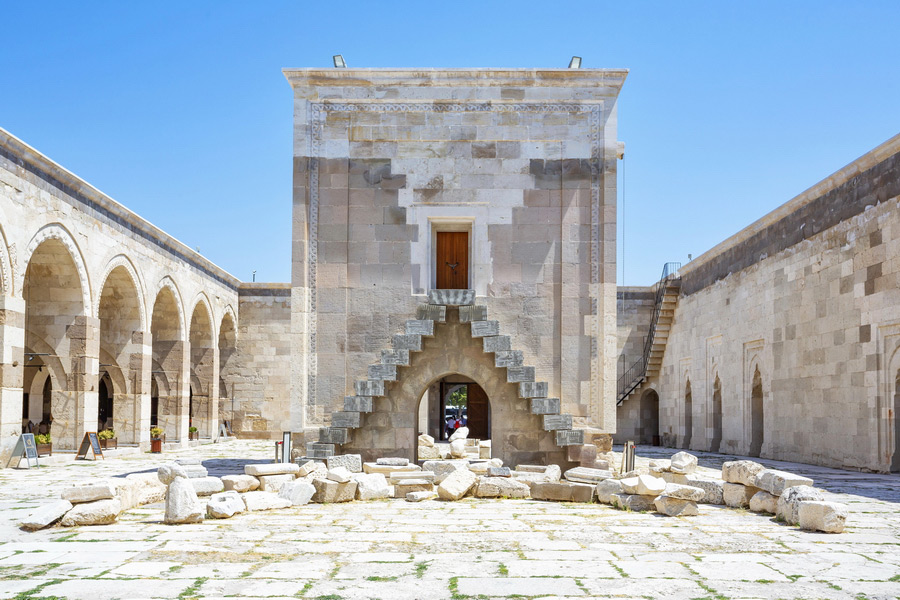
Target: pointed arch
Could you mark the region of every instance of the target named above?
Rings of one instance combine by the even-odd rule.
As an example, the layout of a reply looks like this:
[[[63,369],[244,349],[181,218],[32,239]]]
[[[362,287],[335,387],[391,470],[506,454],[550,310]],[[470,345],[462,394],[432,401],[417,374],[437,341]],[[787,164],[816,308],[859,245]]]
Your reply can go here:
[[[73,262],[80,283],[83,307],[82,312],[85,316],[93,314],[91,311],[92,305],[91,299],[92,295],[86,262],[82,253],[76,241],[69,231],[62,225],[58,223],[51,223],[41,228],[31,239],[22,258],[25,267],[21,271],[16,287],[24,291],[26,274],[29,266],[35,253],[41,245],[50,240],[56,240],[65,248]]]
[[[191,314],[189,326],[189,337],[192,347],[199,345],[198,342],[206,341],[199,347],[210,348],[215,346],[216,338],[216,329],[211,304],[205,292],[199,292],[195,298],[191,310]],[[206,338],[204,329],[208,330],[208,336]]]
[[[764,443],[765,434],[764,419],[764,402],[762,378],[759,362],[755,361],[751,367],[752,375],[750,389],[750,439],[749,456],[754,457],[759,457]]]
[[[155,295],[150,326],[155,341],[158,333],[164,325],[156,321],[164,316],[156,310],[161,299],[168,304],[166,300],[171,299],[171,305],[158,308],[169,311],[174,308],[175,315],[167,315],[170,323],[174,322],[177,326],[177,333],[172,334],[170,326],[166,328],[168,336],[164,339],[171,341],[186,341],[186,324],[183,298],[177,285],[170,276],[164,276],[158,284]]]
[[[137,305],[140,318],[140,331],[148,331],[149,325],[147,315],[145,287],[143,281],[134,265],[132,260],[122,253],[112,258],[107,264],[100,279],[99,292],[94,303],[92,314],[99,318],[101,298],[105,287],[109,278],[113,271],[119,268],[124,269],[133,284],[137,299]]]
[[[0,224],[0,294],[11,296],[15,295],[13,283],[12,263],[10,257],[10,253],[5,234],[3,230],[2,224]]]

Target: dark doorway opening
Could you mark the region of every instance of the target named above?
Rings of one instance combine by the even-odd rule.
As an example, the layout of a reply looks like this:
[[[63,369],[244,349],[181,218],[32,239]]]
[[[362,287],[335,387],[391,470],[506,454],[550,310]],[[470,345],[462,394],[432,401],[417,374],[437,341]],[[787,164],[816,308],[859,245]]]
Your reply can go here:
[[[155,379],[151,382],[151,403],[150,426],[153,427],[158,427],[159,417],[159,394],[158,385]]]
[[[723,422],[721,384],[720,379],[716,376],[713,386],[712,409],[712,437],[710,447],[710,452],[719,452],[723,434],[722,432]]]
[[[659,397],[655,390],[649,389],[641,397],[640,406],[641,442],[655,446],[660,446],[659,419]]]
[[[688,380],[686,384],[684,399],[684,434],[682,447],[686,449],[690,449],[692,439],[693,427],[693,418],[692,393],[690,381]]]
[[[436,232],[436,289],[469,289],[468,272],[469,255],[468,257],[469,235],[467,231],[447,231],[443,232]]]
[[[890,472],[900,472],[900,369],[898,371],[895,382],[894,400],[893,409],[894,437],[894,451]]]
[[[749,452],[750,457],[759,457],[760,455],[764,440],[764,413],[763,394],[761,376],[758,366],[753,375],[751,390],[751,442]]]
[[[113,422],[113,404],[112,387],[108,375],[104,373],[100,380],[98,388],[98,432],[108,428],[112,428]]]

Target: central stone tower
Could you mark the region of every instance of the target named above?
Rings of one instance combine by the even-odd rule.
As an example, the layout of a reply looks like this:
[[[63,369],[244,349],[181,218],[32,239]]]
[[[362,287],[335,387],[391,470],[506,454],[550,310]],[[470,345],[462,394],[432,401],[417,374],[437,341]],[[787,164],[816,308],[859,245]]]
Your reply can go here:
[[[294,91],[294,157],[292,283],[292,431],[302,433],[310,456],[358,450],[368,461],[381,456],[415,456],[417,434],[439,430],[444,405],[435,389],[438,381],[463,381],[480,388],[489,408],[485,424],[496,455],[508,462],[565,462],[567,444],[581,444],[585,433],[615,431],[616,281],[616,104],[626,70],[454,69],[450,70],[288,69],[284,72]]]

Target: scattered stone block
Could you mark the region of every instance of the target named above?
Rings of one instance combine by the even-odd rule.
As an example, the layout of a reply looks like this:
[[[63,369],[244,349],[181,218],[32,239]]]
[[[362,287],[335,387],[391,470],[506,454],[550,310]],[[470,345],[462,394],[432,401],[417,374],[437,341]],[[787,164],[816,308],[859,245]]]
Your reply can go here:
[[[113,478],[109,480],[115,491],[114,497],[120,501],[122,511],[128,510],[138,505],[139,501],[140,490],[142,484],[134,480],[130,480],[123,478]]]
[[[663,473],[670,471],[671,461],[667,460],[649,460],[649,471],[653,476],[661,477]]]
[[[702,503],[720,505],[724,505],[723,488],[723,481],[716,479],[709,479],[702,477],[695,473],[685,476],[682,484],[703,489],[706,494],[703,500],[699,501]]]
[[[641,512],[652,511],[656,509],[654,497],[633,494],[612,494],[610,504],[623,510],[629,510],[637,512]]]
[[[490,477],[480,479],[476,484],[473,493],[474,497],[485,498],[527,498],[530,494],[530,490],[529,486],[522,482],[513,479],[502,477]]]
[[[799,522],[799,503],[805,501],[824,501],[824,497],[821,491],[807,485],[787,487],[778,499],[776,505],[776,516],[789,524],[794,525]]]
[[[406,494],[405,498],[407,502],[419,502],[434,499],[438,497],[437,493],[433,491],[414,491]]]
[[[187,478],[187,475],[182,466],[175,464],[168,464],[159,467],[157,471],[157,477],[163,484],[168,485],[177,478]]]
[[[532,499],[541,500],[564,501],[573,502],[591,502],[595,486],[581,483],[561,482],[536,482],[531,485],[530,491]]]
[[[135,487],[135,506],[156,503],[165,501],[167,487],[159,479],[157,473],[136,473],[127,475],[125,479],[134,483]]]
[[[278,493],[282,486],[295,480],[294,474],[282,474],[278,475],[262,475],[258,477],[259,485],[257,489],[261,491],[265,491],[274,493]]]
[[[454,458],[465,458],[467,455],[465,439],[457,439],[450,442],[450,456]]]
[[[460,427],[450,436],[449,440],[452,446],[452,441],[461,440],[465,440],[468,436],[470,430],[466,427]]]
[[[612,479],[607,479],[598,483],[595,489],[595,491],[598,501],[605,504],[612,504],[612,495],[624,495],[624,489],[620,480]]]
[[[776,496],[780,496],[788,488],[798,486],[813,486],[813,480],[812,479],[784,471],[769,469],[765,469],[757,474],[755,482],[755,486],[768,492]]]
[[[414,479],[423,480],[430,483],[435,482],[436,476],[434,472],[427,470],[421,470],[423,471],[407,472],[395,472],[390,474],[390,480],[392,484],[398,482]]]
[[[283,485],[278,493],[279,497],[290,501],[293,506],[305,505],[309,503],[316,490],[314,484],[301,480],[297,480]]]
[[[640,476],[627,478],[621,480],[625,494],[633,494],[656,497],[664,492],[666,487],[666,481],[660,478],[649,475],[638,475]]]
[[[346,468],[351,473],[358,473],[362,472],[362,464],[361,455],[357,454],[347,454],[343,455],[333,456],[327,458],[327,466],[330,471],[338,467]]]
[[[312,482],[315,487],[316,491],[312,498],[312,502],[319,503],[333,503],[348,502],[355,499],[356,492],[358,485],[356,481],[349,481],[345,483],[340,483],[332,480],[324,479],[316,479]]]
[[[576,467],[565,472],[564,477],[567,481],[582,483],[595,484],[603,480],[613,477],[613,474],[609,471],[595,469],[584,467]]]
[[[391,494],[391,489],[384,475],[379,473],[371,474],[355,474],[354,479],[358,485],[356,492],[356,499],[364,501],[375,500],[389,498]]]
[[[226,475],[221,478],[226,491],[234,491],[239,493],[256,490],[260,487],[260,480],[255,477],[248,475]]]
[[[216,477],[206,477],[204,478],[197,478],[189,479],[194,489],[195,493],[199,496],[209,496],[213,494],[219,493],[224,491],[224,484],[220,478]]]
[[[830,533],[841,533],[844,529],[848,514],[847,506],[839,503],[820,501],[803,501],[799,502],[798,517],[799,526],[805,530],[820,531]]]
[[[305,477],[317,471],[321,467],[326,467],[323,463],[317,461],[309,460],[304,462],[300,465],[297,473],[297,477]]]
[[[327,473],[326,478],[329,480],[339,483],[346,483],[352,480],[351,473],[346,467],[338,467],[330,468]]]
[[[722,466],[722,479],[726,482],[739,484],[756,487],[756,476],[766,468],[762,465],[754,461],[746,460],[724,462]]]
[[[164,522],[169,524],[186,523],[194,523],[202,521],[204,512],[198,498],[192,481],[185,476],[180,476],[172,479],[168,486],[166,497],[166,505]],[[177,465],[177,472],[183,473],[183,469]],[[164,467],[159,469],[162,471]]]
[[[688,500],[694,502],[700,502],[705,498],[706,492],[702,489],[697,487],[671,483],[668,482],[662,495],[675,499]]]
[[[96,481],[85,484],[77,484],[68,488],[64,488],[61,494],[61,498],[75,504],[114,498],[116,490],[112,483],[108,481]]]
[[[175,463],[183,466],[196,465],[201,465],[202,463],[201,459],[197,457],[179,457],[174,460]]]
[[[401,466],[379,465],[374,462],[368,462],[363,464],[363,473],[380,473],[386,475],[388,475],[394,472],[403,472],[418,471],[422,469],[419,466],[414,464],[409,464],[406,466]]]
[[[375,464],[386,466],[405,466],[409,464],[409,459],[400,457],[386,457],[382,458],[378,458]]]
[[[259,491],[251,491],[240,495],[246,507],[247,511],[259,511],[292,507],[291,501],[271,492]]]
[[[292,474],[295,476],[299,473],[300,469],[299,465],[292,463],[264,463],[262,464],[254,464],[246,465],[244,469],[245,474],[257,477],[267,475]]]
[[[699,510],[695,501],[678,498],[674,498],[666,495],[660,495],[654,499],[654,505],[657,512],[669,516],[694,516],[699,515]]]
[[[200,464],[190,464],[188,465],[182,465],[188,477],[192,479],[198,478],[203,478],[208,476],[208,470]]]
[[[473,472],[467,469],[461,469],[452,473],[442,481],[438,488],[438,495],[441,499],[451,501],[457,501],[466,495],[477,482],[477,475]]]
[[[750,499],[760,490],[758,488],[747,486],[741,484],[724,482],[723,485],[723,500],[726,506],[733,508],[749,508]]]
[[[518,465],[512,474],[513,477],[521,480],[531,485],[532,483],[543,482],[551,483],[560,481],[561,475],[561,469],[556,465],[543,466],[541,465]]]
[[[486,475],[489,469],[502,467],[502,461],[498,457],[493,459],[487,460],[469,461],[467,465],[467,469],[479,475]]]
[[[590,436],[590,440],[593,445],[597,447],[598,453],[606,453],[612,451],[613,443],[612,435],[607,433],[592,433]]]
[[[225,491],[211,496],[207,505],[207,517],[219,519],[228,518],[242,512],[246,509],[245,503],[237,491]]]
[[[435,441],[433,437],[427,434],[422,434],[418,436],[418,445],[421,447],[434,447],[434,443]]]
[[[433,460],[440,459],[442,455],[439,448],[435,447],[429,447],[420,445],[418,449],[418,460]]]
[[[673,473],[668,471],[664,471],[658,474],[658,476],[668,483],[680,484],[681,485],[686,485],[687,479],[687,475]]]
[[[674,473],[687,475],[693,473],[696,469],[698,465],[698,461],[697,457],[687,452],[682,451],[675,454],[671,458],[669,466],[669,470]]]
[[[47,527],[51,525],[63,517],[67,512],[73,508],[73,504],[67,500],[61,499],[41,506],[26,517],[24,520],[20,522],[20,526],[29,531],[35,531]]]
[[[110,498],[76,504],[62,517],[61,522],[62,526],[66,527],[110,524],[115,522],[121,510],[121,504],[117,498]]]
[[[434,473],[434,483],[439,484],[448,476],[452,473],[460,469],[468,469],[468,462],[464,460],[449,460],[447,461],[428,461],[423,463],[422,470]]]
[[[775,496],[763,490],[760,490],[750,498],[749,505],[749,509],[754,512],[763,513],[776,514],[778,497]]]
[[[492,467],[487,468],[486,477],[503,477],[508,478],[512,476],[511,468],[507,467]]]
[[[430,482],[423,479],[406,479],[408,480],[399,481],[393,484],[393,498],[405,498],[406,494],[410,492],[423,491],[434,491],[434,485]]]
[[[577,462],[581,466],[589,466],[594,464],[597,458],[597,447],[592,444],[584,444],[580,445],[566,446],[567,453],[567,457],[570,462]]]
[[[480,460],[481,459],[490,459],[491,457],[492,448],[489,446],[483,446],[479,445],[478,450]]]

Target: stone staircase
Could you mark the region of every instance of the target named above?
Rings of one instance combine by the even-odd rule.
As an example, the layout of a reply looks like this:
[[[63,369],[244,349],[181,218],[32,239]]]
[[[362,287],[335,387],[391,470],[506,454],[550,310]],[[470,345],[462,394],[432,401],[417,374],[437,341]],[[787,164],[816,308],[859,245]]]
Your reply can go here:
[[[681,279],[677,272],[681,263],[667,263],[658,284],[653,313],[642,355],[618,380],[617,407],[640,389],[645,382],[659,375],[667,342],[674,318],[677,303],[681,288]]]
[[[422,350],[423,338],[434,336],[437,324],[445,323],[448,309],[459,310],[459,322],[470,324],[472,338],[481,338],[484,352],[493,353],[495,367],[506,369],[507,382],[517,384],[519,399],[529,403],[531,413],[540,416],[544,430],[553,433],[558,447],[584,445],[584,430],[573,428],[573,417],[569,414],[561,414],[560,398],[547,398],[549,385],[544,381],[536,381],[535,368],[524,364],[523,351],[511,349],[511,337],[501,334],[498,320],[488,320],[487,306],[475,305],[475,290],[430,290],[427,304],[418,305],[416,319],[406,321],[404,333],[392,335],[391,349],[382,350],[380,362],[369,366],[366,380],[355,381],[355,395],[344,397],[344,410],[332,412],[330,427],[320,428],[318,442],[308,442],[306,446],[306,458],[321,459],[339,454],[338,447],[349,443],[353,430],[361,426],[364,413],[373,412],[374,397],[385,396],[392,382],[400,380],[403,367],[410,366],[410,354]]]

